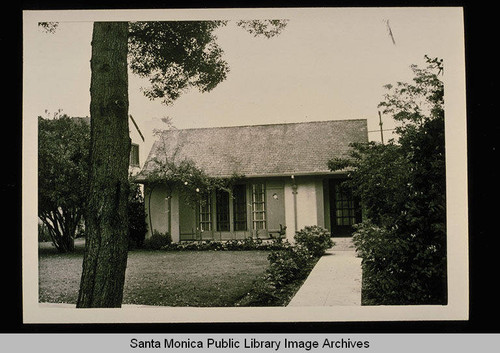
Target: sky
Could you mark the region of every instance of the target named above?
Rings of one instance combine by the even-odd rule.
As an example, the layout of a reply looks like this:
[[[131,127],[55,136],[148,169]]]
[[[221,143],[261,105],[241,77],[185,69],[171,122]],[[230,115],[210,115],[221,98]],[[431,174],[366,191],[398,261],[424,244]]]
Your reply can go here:
[[[258,12],[196,12],[194,18],[210,19],[222,17],[230,20],[228,25],[217,31],[218,40],[230,69],[227,79],[210,92],[201,93],[194,89],[187,92],[170,106],[166,106],[159,101],[151,101],[142,94],[141,87],[148,87],[148,81],[129,74],[129,112],[134,118],[146,139],[145,146],[141,149],[142,163],[154,139],[153,130],[167,128],[161,119],[168,116],[176,128],[190,128],[347,119],[368,119],[369,140],[380,141],[379,121],[377,104],[383,101],[384,85],[400,81],[409,82],[413,76],[410,65],[424,66],[424,56],[444,58],[446,74],[448,63],[453,63],[461,53],[456,49],[463,33],[458,32],[460,21],[456,9],[438,8],[333,8],[329,9],[262,10]],[[83,12],[71,12],[69,17],[66,12],[51,12],[50,20],[58,20],[60,24],[55,34],[44,33],[35,26],[26,26],[24,34],[24,120],[50,115],[59,110],[70,116],[89,116],[90,59],[93,16]],[[286,18],[290,20],[281,35],[270,39],[254,37],[233,23],[240,18],[262,18]],[[192,12],[167,12],[165,19],[193,19]],[[383,129],[391,129],[395,125],[389,116],[383,116]],[[157,19],[148,12],[138,19]],[[384,140],[390,139],[391,131],[384,131]]]

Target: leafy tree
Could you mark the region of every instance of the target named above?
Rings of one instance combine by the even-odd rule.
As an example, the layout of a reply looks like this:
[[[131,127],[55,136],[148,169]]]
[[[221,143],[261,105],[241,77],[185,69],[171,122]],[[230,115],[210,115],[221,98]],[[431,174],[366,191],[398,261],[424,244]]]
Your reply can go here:
[[[89,158],[88,154],[90,135],[89,125],[81,119],[73,119],[65,115],[51,119],[38,118],[39,131],[38,176],[38,212],[39,218],[46,227],[53,243],[60,252],[74,251],[74,240],[77,228],[82,219],[86,195]]]
[[[446,272],[446,224],[444,118],[444,87],[438,76],[443,73],[442,60],[427,58],[427,67],[423,69],[411,66],[415,76],[412,83],[399,83],[395,86],[387,85],[388,92],[379,106],[384,109],[384,113],[392,115],[399,124],[396,130],[398,141],[391,140],[386,146],[373,142],[353,145],[353,151],[350,159],[332,160],[329,165],[332,170],[351,168],[347,184],[361,200],[365,210],[365,221],[358,226],[353,239],[362,256],[364,277],[363,290],[363,303],[368,304],[445,304],[447,299]]]
[[[128,58],[132,72],[148,78],[152,86],[143,91],[151,99],[161,98],[165,104],[170,104],[186,90],[196,88],[203,92],[209,91],[226,78],[229,69],[222,57],[222,50],[216,43],[215,28],[226,25],[227,21],[184,21],[180,22],[94,22],[92,41],[90,103],[91,123],[91,139],[89,185],[86,219],[87,238],[77,307],[121,307],[127,258],[128,228],[127,200],[129,191],[128,176],[128,165],[130,146],[128,123]],[[249,25],[253,33],[271,37],[284,27],[282,21],[262,21],[263,26]],[[238,25],[243,26],[249,21],[240,21]]]

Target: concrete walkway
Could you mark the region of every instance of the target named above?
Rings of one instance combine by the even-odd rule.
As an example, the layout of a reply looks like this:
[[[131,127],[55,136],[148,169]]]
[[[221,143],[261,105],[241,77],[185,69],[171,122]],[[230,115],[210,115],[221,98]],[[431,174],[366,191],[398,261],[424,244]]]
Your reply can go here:
[[[356,253],[351,238],[334,238],[335,246],[328,250],[325,255],[321,257],[302,286],[290,302],[288,306],[361,306],[361,258],[356,257]]]

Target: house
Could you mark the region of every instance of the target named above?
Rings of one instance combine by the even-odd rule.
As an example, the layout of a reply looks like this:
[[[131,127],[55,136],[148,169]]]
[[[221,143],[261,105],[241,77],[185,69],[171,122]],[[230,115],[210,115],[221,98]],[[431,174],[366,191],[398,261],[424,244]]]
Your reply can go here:
[[[332,236],[349,236],[353,225],[361,220],[361,212],[358,204],[340,184],[347,176],[347,172],[331,172],[326,164],[334,157],[347,157],[352,142],[368,142],[366,119],[358,119],[227,127],[168,130],[163,132],[155,142],[137,180],[145,185],[145,201],[148,225],[148,238],[154,231],[170,233],[174,242],[190,240],[218,240],[241,239],[248,237],[261,238],[272,238],[283,234],[291,241],[296,231],[311,225],[321,226],[331,231]],[[169,154],[180,160],[190,160],[207,174],[214,177],[228,177],[235,174],[244,175],[243,179],[232,188],[231,192],[216,192],[209,196],[205,203],[193,207],[182,196],[181,190],[172,190],[166,185],[148,186],[148,177],[155,171],[155,158],[161,158]]]

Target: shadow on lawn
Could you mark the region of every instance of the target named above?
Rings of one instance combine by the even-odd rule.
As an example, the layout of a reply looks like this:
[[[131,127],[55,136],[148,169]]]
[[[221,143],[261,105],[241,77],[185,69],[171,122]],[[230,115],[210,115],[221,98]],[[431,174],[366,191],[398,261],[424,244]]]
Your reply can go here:
[[[63,253],[59,252],[52,242],[39,242],[38,245],[38,252],[39,256],[48,255],[61,254]],[[71,253],[80,255],[84,253],[85,247],[85,239],[83,238],[78,238],[76,239],[75,240],[75,250]]]

